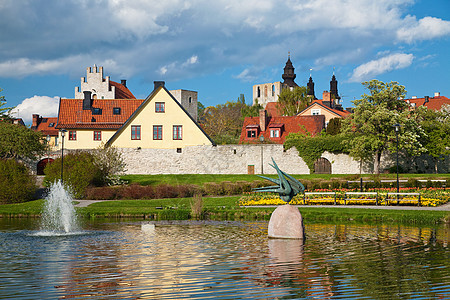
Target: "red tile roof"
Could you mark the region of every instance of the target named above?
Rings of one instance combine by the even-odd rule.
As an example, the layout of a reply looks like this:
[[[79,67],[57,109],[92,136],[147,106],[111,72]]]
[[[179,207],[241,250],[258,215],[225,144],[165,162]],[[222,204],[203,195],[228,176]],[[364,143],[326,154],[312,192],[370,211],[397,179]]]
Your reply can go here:
[[[266,130],[262,133],[259,127],[260,121],[260,117],[246,117],[242,129],[239,143],[259,143],[259,139],[260,135],[263,135],[266,142],[271,142],[281,144],[283,144],[288,134],[292,132],[299,133],[304,133],[308,132],[313,136],[314,136],[320,133],[324,127],[325,123],[325,115],[316,115],[314,116],[295,116],[267,117],[267,123]],[[270,128],[281,128],[280,137],[276,138],[270,138]],[[258,127],[257,136],[253,138],[247,138],[247,128],[253,128]]]
[[[265,109],[267,112],[269,116],[276,117],[281,116],[281,115],[278,110],[278,102],[270,102],[266,105]]]
[[[83,110],[83,99],[61,99],[60,102],[57,128],[72,129],[116,129],[120,128],[142,103],[144,99],[92,99],[92,108],[98,108],[101,110],[101,114],[93,114],[93,110]],[[113,115],[113,108],[117,108],[120,108],[120,115]]]
[[[58,129],[56,129],[57,119],[56,117],[47,118],[43,117],[42,117],[38,125],[34,130],[42,132],[43,135],[45,136],[49,135],[50,136],[58,136]]]
[[[436,110],[440,110],[444,104],[450,104],[450,99],[444,96],[438,96],[434,97],[428,97],[429,101],[425,104],[425,98],[406,99],[404,100],[408,102],[411,104],[415,104],[416,107],[424,105],[426,107],[430,109]]]
[[[124,85],[110,80],[110,85],[115,87],[115,99],[136,99],[135,97],[129,89],[125,86]]]

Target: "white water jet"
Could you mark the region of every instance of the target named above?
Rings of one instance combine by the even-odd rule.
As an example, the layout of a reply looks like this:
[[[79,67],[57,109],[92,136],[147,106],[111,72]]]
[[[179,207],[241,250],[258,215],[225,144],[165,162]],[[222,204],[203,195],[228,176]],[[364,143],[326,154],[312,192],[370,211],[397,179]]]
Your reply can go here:
[[[62,182],[59,181],[52,184],[48,193],[43,210],[41,222],[41,234],[50,234],[54,235],[79,233],[80,230],[75,209],[72,203],[73,198],[69,190],[65,188]]]

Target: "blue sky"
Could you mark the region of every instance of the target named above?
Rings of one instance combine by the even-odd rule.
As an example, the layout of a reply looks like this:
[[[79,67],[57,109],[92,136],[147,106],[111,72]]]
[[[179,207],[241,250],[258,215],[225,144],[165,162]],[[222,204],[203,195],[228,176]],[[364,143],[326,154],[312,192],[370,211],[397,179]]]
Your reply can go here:
[[[334,71],[338,81],[344,107],[352,106],[351,101],[360,97],[365,91],[360,82],[375,79],[387,82],[396,81],[405,86],[409,96],[433,96],[436,91],[450,98],[450,0],[287,0],[282,2],[273,0],[193,0],[189,1],[169,0],[162,1],[144,0],[22,0],[1,0],[0,8],[0,86],[9,106],[17,106],[15,114],[29,123],[33,112],[47,117],[56,116],[59,97],[74,98],[74,89],[86,73],[86,68],[95,64],[104,67],[105,75],[117,82],[127,78],[127,85],[137,98],[144,98],[153,90],[153,81],[164,80],[168,89],[185,89],[199,91],[199,101],[208,106],[235,100],[243,93],[250,104],[253,84],[282,81],[281,75],[289,52],[297,75],[296,84],[306,85],[311,72],[315,85],[316,96],[320,98],[323,91],[329,89],[329,82]]]

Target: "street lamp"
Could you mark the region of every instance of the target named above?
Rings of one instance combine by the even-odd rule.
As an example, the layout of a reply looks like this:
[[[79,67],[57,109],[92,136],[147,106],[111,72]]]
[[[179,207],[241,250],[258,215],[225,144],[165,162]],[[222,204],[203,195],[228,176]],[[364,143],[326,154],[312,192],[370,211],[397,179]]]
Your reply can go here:
[[[263,169],[263,150],[264,136],[262,134],[262,132],[259,139],[261,143],[261,174],[264,174]]]
[[[397,123],[392,126],[395,128],[396,138],[397,153],[396,154],[396,161],[397,167],[396,165],[397,175],[397,196],[398,198],[399,188],[399,142],[398,138],[399,130],[401,125]]]
[[[64,151],[64,141],[65,133],[68,131],[64,129],[62,129],[60,130],[62,139],[61,156],[61,183],[63,183],[63,167]]]

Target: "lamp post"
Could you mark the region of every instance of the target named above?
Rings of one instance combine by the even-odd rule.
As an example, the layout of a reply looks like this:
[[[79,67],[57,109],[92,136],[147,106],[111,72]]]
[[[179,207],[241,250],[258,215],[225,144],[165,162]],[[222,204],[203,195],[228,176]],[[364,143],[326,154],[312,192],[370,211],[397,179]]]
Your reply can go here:
[[[263,148],[264,136],[261,134],[259,139],[261,143],[261,174],[264,174],[263,169]]]
[[[399,187],[399,141],[398,139],[399,129],[401,125],[397,123],[392,126],[395,128],[396,138],[396,145],[397,149],[396,156],[396,162],[397,180],[397,197],[398,199]]]
[[[62,139],[61,156],[61,183],[63,183],[63,166],[64,162],[63,164],[64,156],[64,141],[65,133],[68,131],[64,129],[62,129],[60,130]]]

